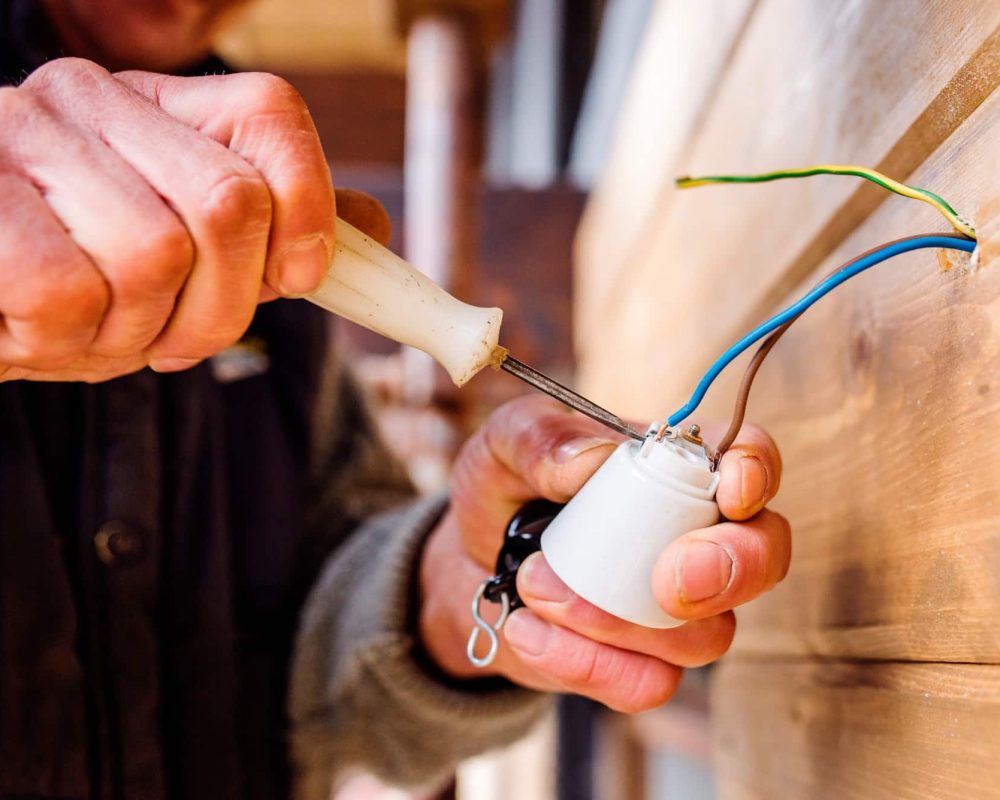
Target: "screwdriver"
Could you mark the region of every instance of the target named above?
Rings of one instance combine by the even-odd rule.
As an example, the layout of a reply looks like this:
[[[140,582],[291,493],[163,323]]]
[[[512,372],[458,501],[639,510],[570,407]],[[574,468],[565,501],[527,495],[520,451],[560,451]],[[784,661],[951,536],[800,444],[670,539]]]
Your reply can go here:
[[[319,286],[303,298],[325,309],[395,341],[415,347],[427,353],[442,365],[456,385],[461,387],[486,366],[504,370],[570,407],[618,432],[639,440],[645,438],[619,417],[513,357],[498,343],[503,310],[473,306],[459,301],[401,258],[348,223],[337,218],[335,252],[328,271]]]

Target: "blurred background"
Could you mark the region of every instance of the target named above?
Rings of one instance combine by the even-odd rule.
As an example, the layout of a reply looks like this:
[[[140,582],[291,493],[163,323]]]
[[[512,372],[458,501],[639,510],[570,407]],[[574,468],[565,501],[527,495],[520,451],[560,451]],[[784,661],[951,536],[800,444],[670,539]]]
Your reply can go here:
[[[605,169],[632,69],[656,2],[648,0],[256,0],[218,42],[219,53],[237,67],[281,74],[302,93],[314,116],[337,185],[365,190],[382,200],[394,221],[393,248],[463,300],[505,309],[504,342],[519,358],[572,385],[574,362],[572,319],[574,237],[588,196]],[[531,738],[504,752],[488,755],[461,766],[454,785],[434,796],[481,800],[697,798],[712,796],[706,678],[696,671],[686,677],[680,695],[666,708],[636,717],[621,717],[583,699],[566,698]],[[509,375],[484,373],[459,393],[430,359],[339,320],[336,335],[351,358],[376,410],[384,435],[424,491],[440,487],[462,438],[493,408],[526,389]],[[410,797],[361,777],[339,793],[339,800]]]

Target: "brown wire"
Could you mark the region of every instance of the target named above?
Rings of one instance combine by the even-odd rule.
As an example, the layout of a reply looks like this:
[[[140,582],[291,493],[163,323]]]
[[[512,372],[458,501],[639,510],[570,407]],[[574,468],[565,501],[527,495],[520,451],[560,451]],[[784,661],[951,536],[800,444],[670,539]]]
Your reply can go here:
[[[758,371],[767,356],[781,337],[795,321],[800,318],[801,314],[792,318],[776,329],[763,341],[754,354],[745,371],[738,389],[734,410],[730,425],[717,446],[716,464],[732,445],[739,433],[745,418],[751,387]],[[969,238],[959,234],[948,234],[932,233],[905,237],[882,244],[859,255],[825,275],[817,284],[821,283],[834,274],[877,251],[901,242],[932,235],[937,236],[949,236],[960,239]]]
[[[751,388],[757,372],[765,359],[779,339],[799,317],[795,316],[770,334],[759,347],[749,363],[739,386],[732,419],[729,427],[719,442],[716,449],[718,460],[730,448],[741,430],[744,421]]]

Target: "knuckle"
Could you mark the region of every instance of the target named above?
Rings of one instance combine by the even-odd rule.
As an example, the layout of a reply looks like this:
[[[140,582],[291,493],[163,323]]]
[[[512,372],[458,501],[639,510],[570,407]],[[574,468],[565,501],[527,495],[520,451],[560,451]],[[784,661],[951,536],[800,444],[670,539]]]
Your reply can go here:
[[[110,73],[99,65],[86,59],[74,57],[64,57],[47,62],[35,70],[31,74],[22,85],[40,89],[77,87],[83,84],[91,84],[111,78]]]
[[[212,227],[220,227],[230,230],[252,231],[259,232],[262,227],[266,230],[270,226],[271,208],[271,198],[269,189],[263,177],[256,173],[229,172],[218,178],[209,188],[205,195],[200,211],[201,219]]]
[[[102,293],[83,291],[72,292],[51,290],[32,292],[31,301],[24,307],[24,314],[8,320],[8,328],[17,343],[17,363],[45,371],[58,369],[84,356],[97,329],[105,303]]]
[[[31,131],[31,141],[39,140],[51,130],[54,121],[52,111],[36,94],[22,84],[20,87],[0,87],[0,119],[10,131]],[[26,148],[29,140],[6,135],[3,149],[13,155]]]
[[[0,117],[9,123],[22,121],[26,117],[33,116],[38,110],[39,104],[36,98],[28,91],[23,88],[10,86],[0,87]]]
[[[86,319],[100,319],[106,310],[109,300],[109,294],[107,284],[94,271],[88,271],[86,277],[80,281],[73,294],[82,317]]]
[[[102,317],[108,302],[108,287],[94,270],[83,267],[63,276],[52,275],[52,279],[39,281],[26,292],[18,306],[18,316],[34,320],[50,319],[61,323],[58,327],[62,330],[73,331],[91,325]]]
[[[219,326],[212,339],[208,341],[207,346],[210,356],[238,342],[244,334],[252,318],[252,311],[242,318],[229,321]]]
[[[182,285],[192,266],[195,256],[194,244],[186,228],[175,217],[150,224],[150,229],[125,257],[126,266],[115,279],[115,290],[127,297],[158,295],[165,291],[176,290]]]
[[[302,112],[306,111],[306,105],[300,93],[286,80],[274,74],[260,72],[246,74],[242,77],[261,110],[269,112]]]
[[[17,355],[10,359],[13,364],[42,372],[51,372],[61,369],[76,360],[82,353],[82,346],[72,343],[33,340],[29,342],[18,342]]]
[[[75,342],[39,329],[39,317],[10,318],[4,320],[11,342],[4,359],[18,366],[27,366],[38,369],[47,369],[61,365],[65,359],[73,355],[76,347]]]

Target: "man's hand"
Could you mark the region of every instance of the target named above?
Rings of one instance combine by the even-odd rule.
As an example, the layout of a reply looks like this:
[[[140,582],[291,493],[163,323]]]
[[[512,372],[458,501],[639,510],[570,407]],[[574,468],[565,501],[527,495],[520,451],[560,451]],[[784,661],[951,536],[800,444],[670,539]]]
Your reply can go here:
[[[21,86],[0,89],[0,379],[101,380],[149,366],[159,371],[182,370],[234,343],[247,328],[259,300],[306,293],[317,285],[329,264],[334,242],[334,197],[327,164],[306,106],[291,86],[277,77],[260,74],[182,78],[139,72],[112,74],[87,60],[59,58],[34,72]]]
[[[503,406],[465,446],[453,471],[451,508],[428,542],[421,568],[422,605],[419,630],[425,647],[441,668],[458,678],[497,673],[531,688],[583,694],[621,711],[640,711],[663,703],[674,693],[684,667],[705,665],[727,651],[736,628],[732,608],[772,588],[787,572],[791,547],[788,523],[779,515],[763,508],[778,490],[781,462],[773,441],[759,429],[748,427],[722,460],[717,502],[728,521],[680,537],[665,549],[653,572],[653,592],[668,614],[689,621],[674,629],[654,630],[628,623],[603,611],[575,595],[553,572],[540,552],[531,556],[518,571],[518,591],[528,607],[512,613],[503,630],[499,655],[488,671],[475,670],[465,658],[465,643],[472,626],[468,605],[477,584],[492,573],[505,525],[524,501],[538,497],[567,502],[621,441],[606,429],[546,398],[531,395]],[[716,432],[704,425],[709,442]]]

